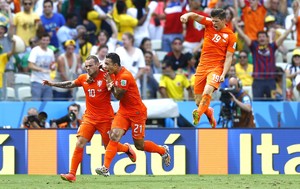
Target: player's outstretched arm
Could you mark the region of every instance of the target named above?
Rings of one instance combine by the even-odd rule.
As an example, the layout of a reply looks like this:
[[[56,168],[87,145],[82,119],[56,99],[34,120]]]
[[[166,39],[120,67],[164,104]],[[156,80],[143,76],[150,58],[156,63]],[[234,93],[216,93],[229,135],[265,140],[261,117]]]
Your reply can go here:
[[[191,12],[189,12],[184,14],[180,17],[180,21],[183,23],[187,23],[188,19],[192,19],[198,22],[200,22],[204,17],[204,16],[196,14],[197,13]]]
[[[54,82],[46,80],[43,80],[43,83],[41,84],[45,85],[57,87],[62,88],[71,88],[78,87],[75,83],[74,81],[70,81],[58,82]]]

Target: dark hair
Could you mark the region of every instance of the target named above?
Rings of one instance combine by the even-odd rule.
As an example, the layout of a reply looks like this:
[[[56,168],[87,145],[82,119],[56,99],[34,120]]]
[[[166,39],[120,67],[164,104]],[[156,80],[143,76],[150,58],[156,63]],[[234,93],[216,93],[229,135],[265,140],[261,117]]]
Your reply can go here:
[[[66,16],[66,21],[70,20],[74,17],[78,17],[76,15],[72,13],[68,13]]]
[[[226,18],[226,14],[225,10],[220,8],[215,8],[217,9],[213,9],[211,12],[211,17],[216,17],[220,19],[220,20],[224,20]]]
[[[144,53],[145,49],[143,49],[143,45],[148,41],[151,41],[151,39],[147,37],[144,37],[141,42],[141,43],[139,47]]]
[[[114,53],[109,53],[106,55],[106,59],[107,58],[111,59],[114,64],[118,64],[118,66],[121,66],[120,62],[120,58],[118,54]]]
[[[248,54],[248,51],[244,50],[242,50],[238,52],[240,53],[238,54],[245,53],[248,57],[249,52]]]
[[[126,9],[127,7],[124,1],[122,0],[118,0],[116,3],[116,7],[118,14],[122,14]]]
[[[181,38],[177,37],[175,37],[172,41],[173,44],[176,40],[179,40],[182,44],[183,40]]]
[[[51,38],[49,34],[46,32],[42,33],[40,36],[39,34],[39,39],[42,39],[43,37],[47,37]]]
[[[95,55],[90,55],[85,59],[88,60],[92,60],[90,59],[94,60],[95,63],[99,63],[99,60],[97,56]]]
[[[50,3],[53,8],[53,1],[51,0],[44,0],[43,5],[47,4],[45,3]]]
[[[106,48],[108,49],[108,46],[104,44],[105,45],[100,45],[97,50],[98,53],[101,49]]]
[[[137,11],[137,18],[138,20],[142,18],[144,14],[143,11],[144,7],[145,9],[146,4],[146,0],[132,0],[133,5],[136,7]]]
[[[73,103],[69,105],[67,109],[69,112],[69,108],[72,106],[76,106],[79,112],[80,110],[80,105],[75,103]]]
[[[265,31],[261,31],[257,32],[257,37],[261,34],[265,34],[267,38],[268,37],[269,37],[267,32]]]

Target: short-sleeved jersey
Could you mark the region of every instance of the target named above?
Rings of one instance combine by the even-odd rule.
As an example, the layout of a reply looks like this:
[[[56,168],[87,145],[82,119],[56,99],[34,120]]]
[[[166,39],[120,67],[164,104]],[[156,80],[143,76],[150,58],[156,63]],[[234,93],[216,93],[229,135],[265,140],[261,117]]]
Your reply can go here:
[[[190,82],[185,75],[181,74],[176,74],[175,78],[173,79],[172,79],[168,76],[163,75],[159,83],[159,87],[163,87],[166,88],[166,89],[168,96],[169,97],[175,100],[177,100],[182,101],[184,98],[184,89],[190,87]]]
[[[147,111],[146,107],[142,101],[136,82],[132,74],[124,67],[123,66],[119,73],[115,76],[115,80],[114,85],[119,88],[126,90],[125,94],[124,95],[120,100],[120,106],[118,112],[119,113],[123,115],[129,116],[133,116],[144,115]]]
[[[104,77],[104,72],[100,71],[96,78],[93,80],[96,82],[90,83],[90,84],[86,82],[87,76],[87,74],[82,74],[75,80],[74,81],[77,86],[82,86],[84,90],[86,98],[86,108],[85,112],[84,117],[95,120],[99,120],[105,122],[109,120],[113,119],[114,114],[110,99],[110,95],[111,95],[110,91],[108,91],[106,85],[106,81]]]
[[[203,47],[201,57],[199,65],[209,67],[219,67],[219,66],[223,67],[226,57],[227,50],[228,51],[234,53],[236,44],[236,36],[230,28],[226,27],[225,27],[219,31],[215,30],[213,26],[212,19],[207,17],[205,17],[199,22],[205,26],[204,40]]]

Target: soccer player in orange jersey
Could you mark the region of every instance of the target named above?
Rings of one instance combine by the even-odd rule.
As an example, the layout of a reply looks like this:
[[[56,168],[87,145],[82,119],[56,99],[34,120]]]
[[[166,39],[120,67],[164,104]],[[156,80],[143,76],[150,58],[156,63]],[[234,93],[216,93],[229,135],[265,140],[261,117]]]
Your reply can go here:
[[[106,149],[105,157],[103,166],[95,170],[97,174],[107,176],[109,176],[109,168],[112,160],[116,154],[117,150],[117,145],[121,138],[126,132],[130,127],[132,130],[132,135],[135,147],[139,150],[149,152],[153,152],[158,153],[162,156],[164,164],[169,167],[171,158],[169,153],[169,149],[167,145],[160,146],[149,140],[144,140],[145,132],[145,128],[147,116],[147,110],[141,99],[137,85],[135,79],[131,73],[125,67],[121,66],[120,62],[120,58],[118,54],[114,53],[110,53],[106,55],[105,64],[105,69],[110,73],[106,75],[107,85],[108,89],[112,91],[116,99],[120,100],[119,110],[115,116],[111,127],[110,136],[110,141]],[[115,78],[113,81],[109,74],[115,74]]]
[[[81,125],[78,129],[77,136],[77,140],[76,147],[74,151],[72,159],[70,172],[67,174],[61,174],[61,179],[72,182],[76,181],[76,172],[79,164],[82,160],[83,153],[83,149],[87,142],[89,142],[93,136],[96,130],[101,134],[102,140],[105,147],[108,145],[110,138],[109,140],[108,132],[110,131],[113,118],[114,114],[113,109],[111,105],[110,96],[111,92],[107,90],[106,84],[105,73],[103,70],[99,70],[100,63],[97,57],[93,55],[86,58],[85,64],[85,68],[88,74],[82,74],[76,79],[72,81],[57,82],[53,82],[46,80],[43,81],[43,85],[55,86],[56,87],[66,88],[83,87],[86,97],[86,108]],[[126,153],[134,163],[136,159],[135,152],[131,149],[130,145],[126,143],[124,144],[116,143],[117,151]],[[87,82],[88,77],[93,82]]]
[[[192,19],[197,22],[205,26],[204,41],[200,61],[196,70],[195,77],[195,85],[194,87],[195,101],[198,108],[193,111],[193,124],[197,126],[203,113],[206,114],[212,127],[215,128],[216,126],[216,121],[214,117],[214,112],[213,108],[209,107],[211,99],[212,93],[219,88],[221,82],[223,82],[226,74],[230,67],[235,49],[236,43],[236,37],[232,30],[226,26],[226,15],[225,10],[221,9],[214,9],[211,13],[211,18],[205,17],[192,12],[187,13],[181,16],[180,19],[182,23],[186,23],[188,19]]]

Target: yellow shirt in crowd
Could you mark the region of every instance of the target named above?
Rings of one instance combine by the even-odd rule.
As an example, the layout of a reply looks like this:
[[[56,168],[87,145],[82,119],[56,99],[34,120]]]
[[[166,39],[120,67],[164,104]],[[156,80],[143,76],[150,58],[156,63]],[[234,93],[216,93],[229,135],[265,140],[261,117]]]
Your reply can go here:
[[[236,63],[238,64],[235,64],[236,75],[241,81],[244,87],[245,86],[252,86],[253,79],[252,75],[253,71],[253,65],[249,63],[248,62],[247,70],[244,70],[242,66],[241,67],[240,63]]]
[[[173,99],[175,100],[182,101],[184,98],[184,89],[190,87],[190,82],[186,76],[182,74],[176,74],[175,78],[173,79],[172,79],[168,76],[162,75],[161,79],[159,83],[159,87],[163,87],[166,88],[167,93],[168,97]]]
[[[4,53],[0,54],[0,88],[4,87],[3,86],[3,77],[6,65],[8,62],[8,58],[7,53]]]

